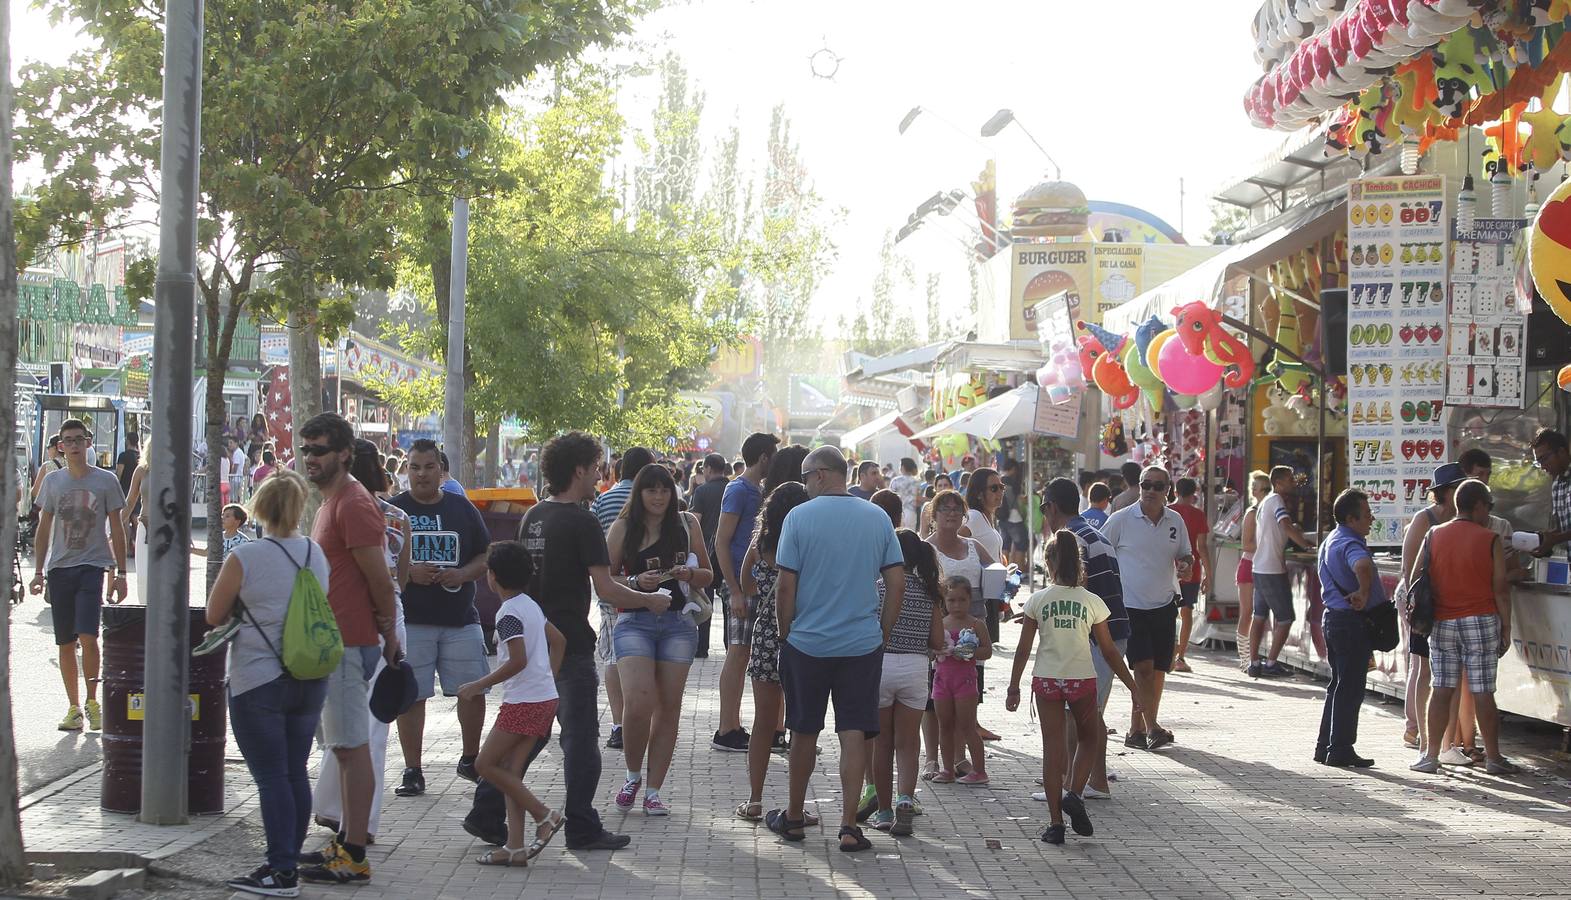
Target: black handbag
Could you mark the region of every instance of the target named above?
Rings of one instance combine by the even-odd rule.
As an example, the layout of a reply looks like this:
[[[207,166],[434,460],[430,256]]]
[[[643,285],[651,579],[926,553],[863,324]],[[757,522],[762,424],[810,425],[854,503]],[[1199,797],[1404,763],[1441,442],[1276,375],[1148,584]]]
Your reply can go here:
[[[1429,535],[1426,534],[1412,573],[1408,581],[1406,593],[1406,608],[1409,626],[1412,633],[1427,637],[1431,632],[1435,622],[1435,611],[1432,584],[1429,571]]]
[[[1400,642],[1397,611],[1393,602],[1385,602],[1363,612],[1368,630],[1370,643],[1373,650],[1387,652],[1394,650]]]

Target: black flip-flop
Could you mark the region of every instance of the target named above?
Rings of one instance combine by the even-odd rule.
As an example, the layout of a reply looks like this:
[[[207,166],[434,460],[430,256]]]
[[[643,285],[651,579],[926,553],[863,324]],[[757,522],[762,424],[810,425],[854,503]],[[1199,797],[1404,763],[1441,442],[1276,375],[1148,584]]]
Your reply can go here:
[[[838,848],[843,852],[858,852],[871,849],[873,845],[866,838],[861,828],[854,826],[843,826],[839,832],[839,838],[850,836],[854,837],[856,842],[848,846],[842,842]]]
[[[792,842],[800,842],[805,840],[805,820],[801,819],[795,820],[788,819],[785,809],[774,809],[765,814],[764,819],[766,826],[784,840]]]

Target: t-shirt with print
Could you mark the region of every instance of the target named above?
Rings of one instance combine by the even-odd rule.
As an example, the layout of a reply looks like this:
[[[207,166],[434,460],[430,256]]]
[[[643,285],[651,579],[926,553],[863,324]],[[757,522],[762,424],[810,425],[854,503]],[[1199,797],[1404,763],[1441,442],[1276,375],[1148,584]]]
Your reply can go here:
[[[1261,574],[1286,574],[1285,553],[1286,535],[1282,524],[1290,518],[1281,494],[1272,492],[1258,505],[1256,513],[1256,547],[1252,563],[1252,571]]]
[[[900,497],[903,509],[902,526],[915,530],[919,523],[919,503],[922,493],[922,483],[915,477],[903,473],[891,479],[889,489]]]
[[[732,564],[732,575],[739,580],[741,564],[751,543],[762,498],[761,488],[749,481],[746,476],[734,478],[727,486],[722,498],[721,513],[736,515],[738,520],[729,545]],[[871,578],[868,584],[871,590]]]
[[[436,503],[422,503],[406,492],[393,497],[390,502],[409,515],[411,565],[427,564],[443,568],[459,568],[486,551],[490,544],[490,532],[479,512],[465,496],[440,490]],[[480,623],[475,606],[476,587],[473,581],[454,587],[431,584],[417,584],[411,581],[402,593],[407,624],[456,627]]]
[[[1032,595],[1024,607],[1024,615],[1036,622],[1040,637],[1036,653],[1033,675],[1040,678],[1087,679],[1095,677],[1090,638],[1093,626],[1108,619],[1111,613],[1099,596],[1084,588],[1076,586],[1053,585]]]
[[[238,547],[251,541],[251,537],[246,534],[242,531],[238,531],[233,535],[224,535],[222,542],[222,558],[227,559],[230,554]]]
[[[124,498],[114,473],[104,469],[89,467],[80,478],[73,476],[68,467],[52,472],[45,477],[37,500],[39,507],[53,516],[46,571],[75,566],[93,566],[108,569],[116,565],[108,537],[108,516],[125,507]]]
[[[798,574],[794,616],[787,640],[797,650],[814,657],[851,657],[875,652],[883,642],[875,580],[884,569],[903,565],[903,555],[889,517],[881,508],[845,494],[822,495],[792,509],[786,516],[776,554],[777,567]]]
[[[496,616],[496,638],[500,665],[510,660],[517,647],[525,653],[526,667],[503,684],[502,702],[507,704],[542,702],[557,699],[558,694],[550,664],[545,614],[528,594],[519,594],[503,602]]]
[[[531,506],[520,523],[519,537],[531,555],[535,569],[527,592],[541,608],[547,620],[564,635],[566,656],[594,653],[596,638],[588,618],[591,591],[589,569],[599,566],[609,566],[608,550],[600,525],[594,514],[575,503],[546,500]]]
[[[1198,546],[1198,540],[1208,532],[1209,526],[1204,512],[1195,505],[1175,501],[1170,507],[1183,519],[1192,547]],[[1188,576],[1180,579],[1182,584],[1197,584],[1201,582],[1203,564],[1201,557],[1197,554]]]
[[[379,640],[368,582],[351,551],[373,546],[384,553],[385,537],[384,515],[372,495],[357,481],[350,479],[322,505],[315,520],[312,537],[322,549],[330,566],[330,579],[327,588],[328,599],[346,646],[376,646]]]

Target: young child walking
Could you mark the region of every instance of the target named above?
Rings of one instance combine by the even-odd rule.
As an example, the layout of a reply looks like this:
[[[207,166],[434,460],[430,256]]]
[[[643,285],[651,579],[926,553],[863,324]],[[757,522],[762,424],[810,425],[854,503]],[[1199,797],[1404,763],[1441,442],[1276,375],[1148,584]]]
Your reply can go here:
[[[548,809],[523,783],[520,773],[536,744],[548,737],[559,699],[554,678],[565,648],[565,637],[545,619],[542,609],[523,591],[533,573],[533,561],[521,541],[505,541],[492,544],[487,559],[489,585],[498,596],[506,598],[495,617],[500,663],[487,677],[462,685],[457,695],[464,700],[483,696],[491,686],[502,685],[502,704],[475,764],[480,775],[505,794],[507,815],[507,844],[482,855],[475,860],[481,865],[524,866],[542,851],[566,821],[562,812]],[[525,812],[537,821],[533,841],[524,846]]]
[[[1020,681],[1034,642],[1037,646],[1032,686],[1039,717],[1043,748],[1043,785],[1050,812],[1050,823],[1040,836],[1045,843],[1065,843],[1064,813],[1068,812],[1075,833],[1090,837],[1094,830],[1081,795],[1090,776],[1095,741],[1103,739],[1096,701],[1097,683],[1091,653],[1093,644],[1132,695],[1136,696],[1132,677],[1105,624],[1111,614],[1101,597],[1084,588],[1084,570],[1081,547],[1075,533],[1063,528],[1050,538],[1044,550],[1051,585],[1031,596],[1023,611],[1022,632],[1016,651],[1005,707],[1012,712],[1020,706]],[[1067,750],[1065,732],[1065,705],[1077,728],[1077,747],[1066,793]]]
[[[946,648],[938,653],[932,695],[939,725],[939,741],[944,769],[932,778],[933,782],[984,785],[990,782],[985,770],[984,748],[977,721],[979,694],[977,662],[992,657],[992,647],[984,620],[971,615],[972,588],[969,580],[963,576],[950,576],[943,583],[945,615],[942,622]],[[955,772],[962,744],[966,748],[973,767],[971,771],[957,778]]]

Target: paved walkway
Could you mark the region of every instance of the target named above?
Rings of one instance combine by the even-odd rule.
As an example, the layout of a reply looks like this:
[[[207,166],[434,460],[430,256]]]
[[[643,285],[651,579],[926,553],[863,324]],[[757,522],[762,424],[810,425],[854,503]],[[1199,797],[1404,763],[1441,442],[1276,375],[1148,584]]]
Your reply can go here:
[[[458,736],[450,702],[433,703],[426,756],[429,793],[418,799],[387,798],[378,844],[370,849],[375,883],[363,888],[307,888],[305,896],[403,898],[826,897],[918,896],[1127,898],[1300,897],[1571,896],[1571,779],[1550,757],[1556,732],[1513,725],[1509,750],[1528,766],[1527,773],[1507,780],[1465,770],[1423,777],[1405,769],[1413,753],[1401,747],[1399,708],[1371,703],[1363,710],[1361,750],[1381,765],[1363,773],[1322,768],[1309,759],[1324,686],[1306,678],[1250,683],[1231,666],[1232,653],[1191,656],[1195,674],[1171,678],[1163,717],[1178,743],[1157,753],[1109,748],[1119,780],[1112,801],[1091,801],[1097,836],[1054,848],[1036,840],[1047,810],[1027,797],[1040,770],[1040,735],[1025,713],[1007,714],[1000,701],[1005,661],[998,661],[982,719],[1004,738],[989,748],[990,787],[922,786],[916,836],[897,840],[869,829],[874,851],[854,855],[837,852],[835,748],[827,747],[808,794],[830,826],[811,830],[804,844],[784,844],[763,828],[731,818],[745,791],[745,755],[717,753],[707,746],[716,721],[717,658],[696,664],[673,773],[664,793],[676,811],[665,820],[618,812],[611,802],[623,766],[619,752],[603,751],[602,808],[609,828],[632,834],[632,846],[616,853],[569,853],[559,839],[529,870],[479,868],[471,858],[483,848],[460,828],[471,790],[446,767],[457,756]],[[92,778],[32,805],[23,813],[30,848],[88,846],[128,826],[130,818],[98,814]],[[256,816],[247,777],[231,767],[230,784],[238,809],[222,819],[156,832],[185,847],[238,816]],[[548,804],[560,804],[560,754],[554,745],[531,773]],[[775,759],[769,777],[769,805],[784,800],[785,761]],[[396,739],[389,755],[389,773],[399,771]],[[129,825],[140,841],[150,839],[144,827]],[[1123,709],[1128,697],[1118,688],[1114,705]],[[1019,633],[1006,626],[1006,644]]]

